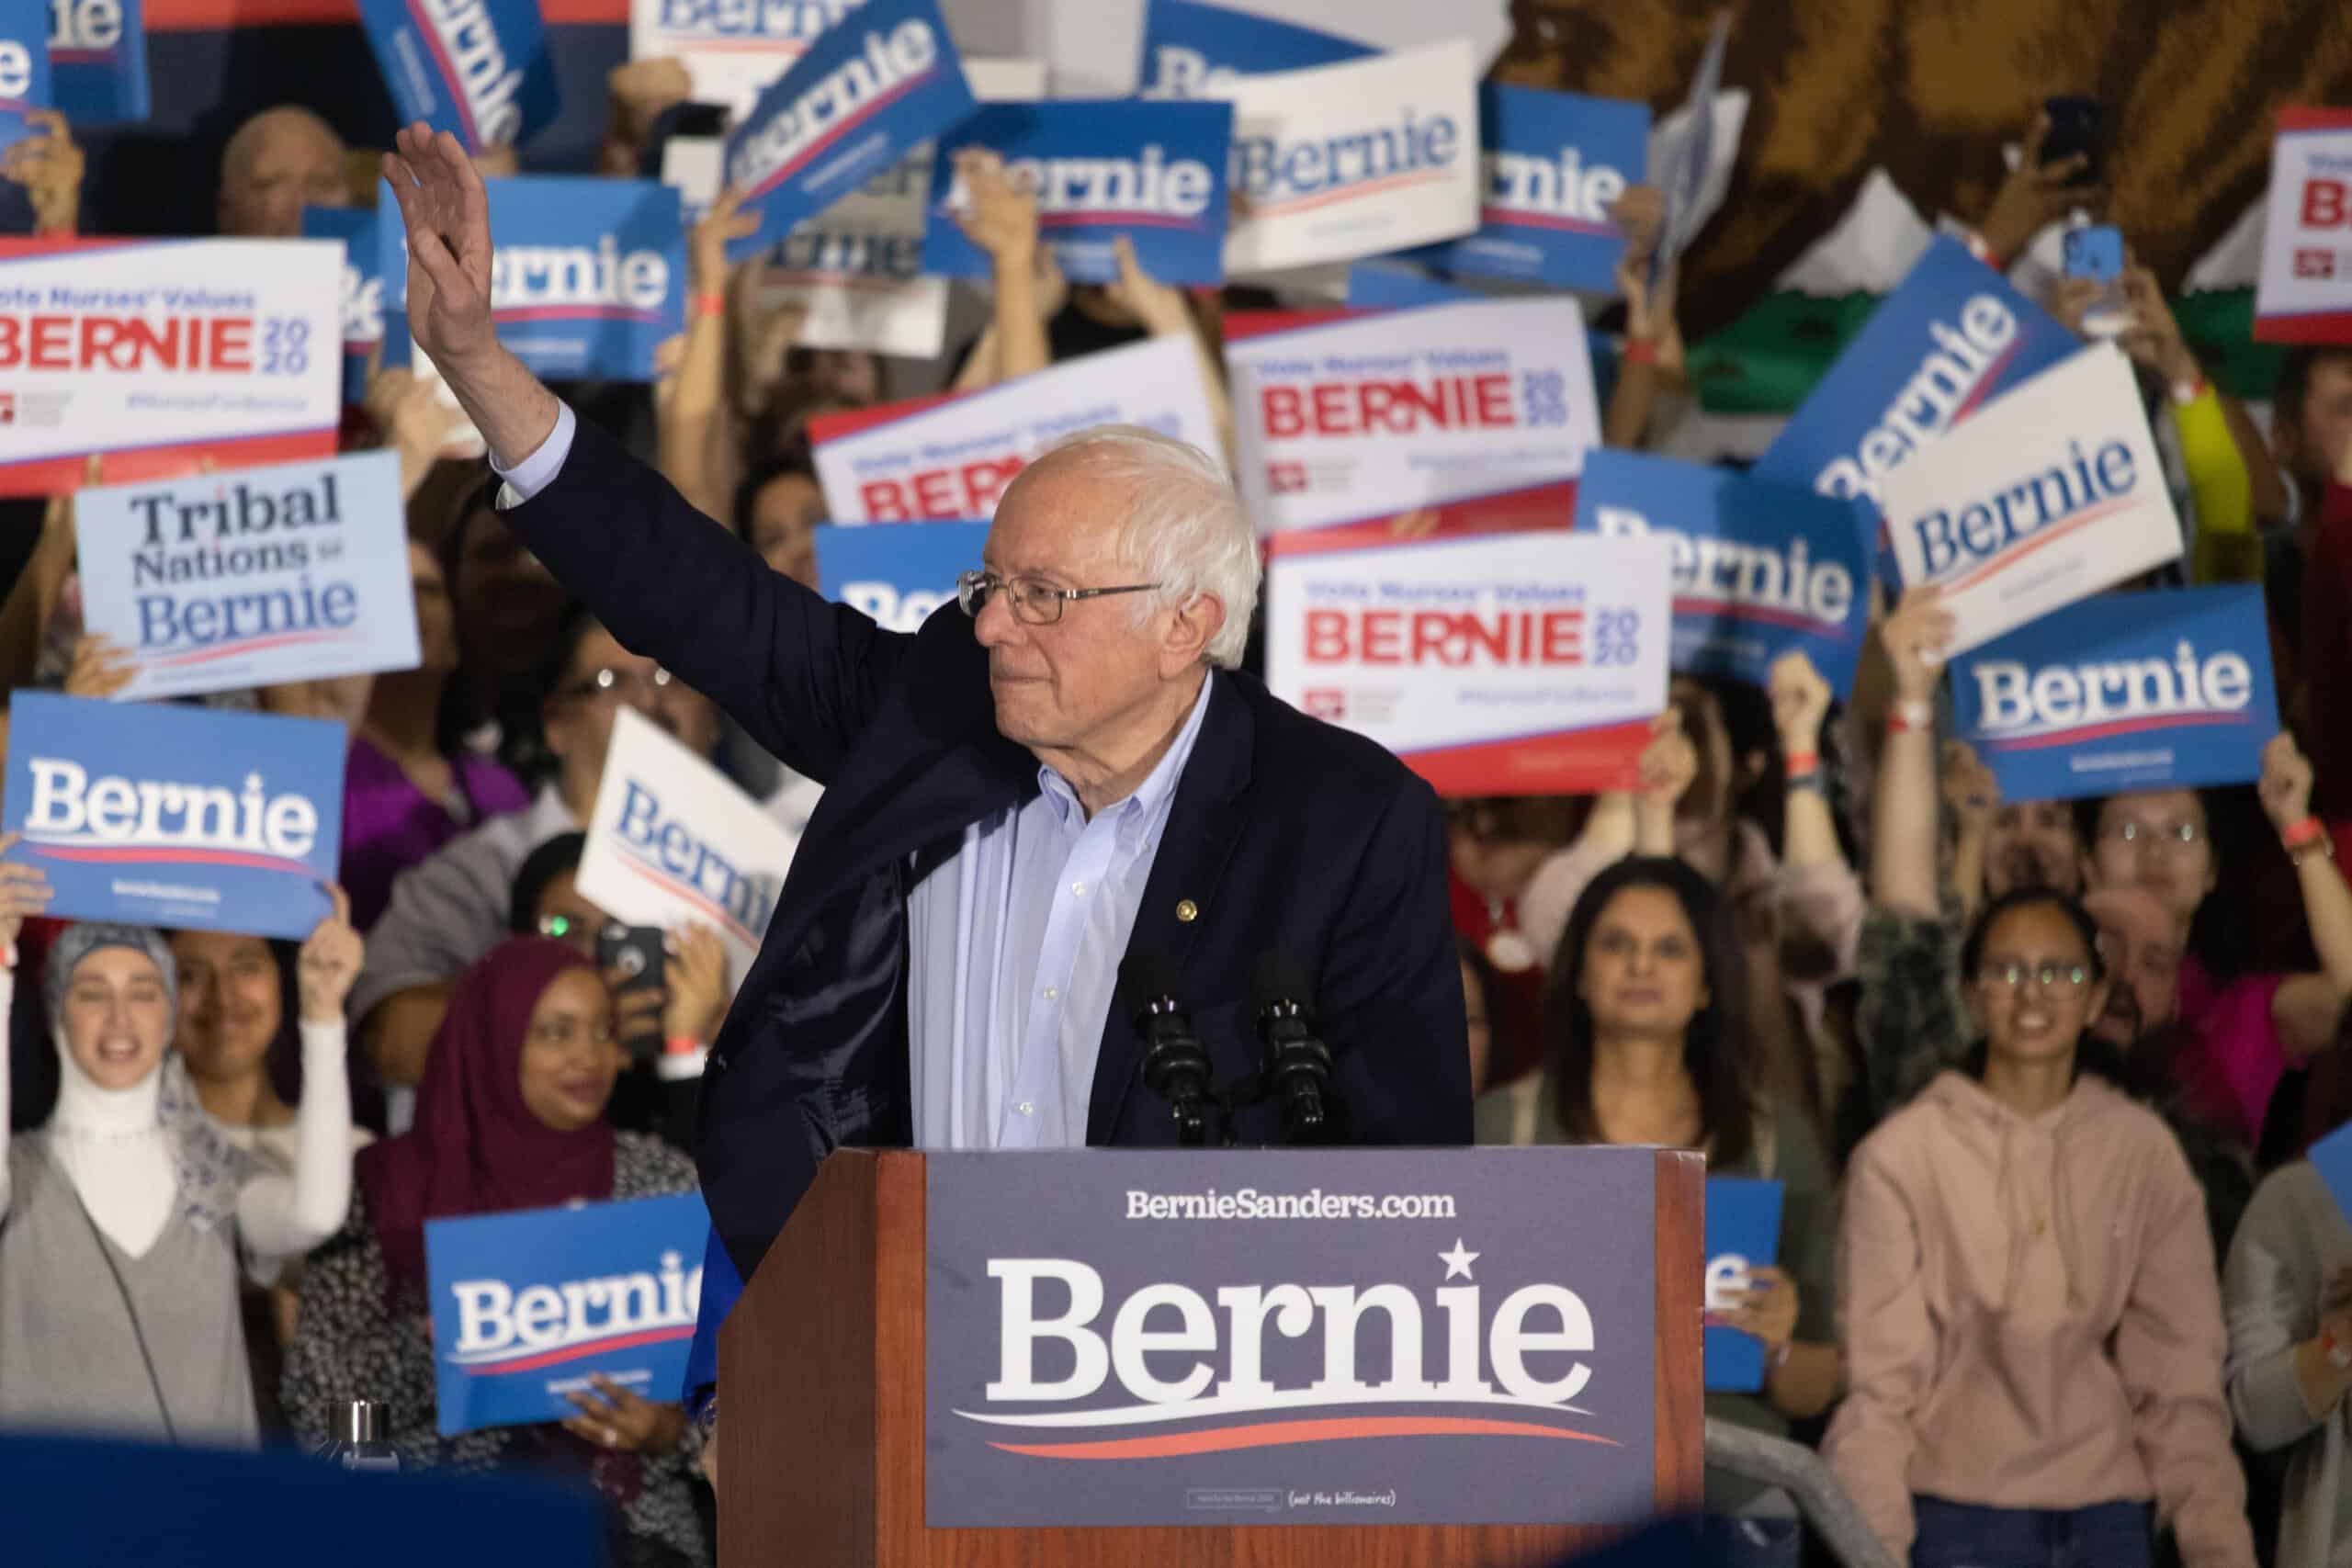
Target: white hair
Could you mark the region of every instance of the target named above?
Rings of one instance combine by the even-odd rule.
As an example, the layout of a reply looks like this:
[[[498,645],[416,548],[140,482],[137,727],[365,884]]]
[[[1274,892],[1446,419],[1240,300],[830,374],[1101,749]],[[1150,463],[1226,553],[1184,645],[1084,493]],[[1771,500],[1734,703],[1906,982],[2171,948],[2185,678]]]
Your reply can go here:
[[[1139,605],[1139,620],[1156,605],[1175,609],[1204,594],[1219,600],[1226,618],[1204,651],[1208,662],[1229,670],[1239,667],[1260,590],[1261,568],[1256,532],[1221,462],[1200,447],[1140,425],[1105,424],[1081,430],[1046,447],[1022,477],[1042,468],[1083,468],[1084,472],[1129,486],[1133,496],[1119,523],[1118,553],[1158,590]]]

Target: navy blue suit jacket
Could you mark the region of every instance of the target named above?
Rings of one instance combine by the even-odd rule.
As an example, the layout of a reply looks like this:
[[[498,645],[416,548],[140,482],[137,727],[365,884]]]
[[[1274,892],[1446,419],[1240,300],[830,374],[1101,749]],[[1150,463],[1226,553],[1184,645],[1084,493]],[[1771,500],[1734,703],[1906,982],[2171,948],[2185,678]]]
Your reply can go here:
[[[584,421],[557,479],[504,518],[627,648],[656,660],[718,703],[779,759],[825,785],[758,953],[713,1048],[702,1089],[696,1155],[714,1229],[694,1382],[715,1379],[715,1329],[831,1149],[910,1143],[906,896],[920,877],[956,851],[966,826],[1021,803],[1038,790],[1035,757],[995,730],[985,653],[960,608],[943,607],[915,634],[892,633],[778,574]],[[1129,951],[1163,956],[1222,1084],[1258,1066],[1250,984],[1263,953],[1287,954],[1313,981],[1313,1000],[1335,1057],[1329,1094],[1337,1142],[1363,1145],[1461,1145],[1472,1137],[1464,1015],[1448,903],[1443,819],[1431,790],[1376,744],[1297,713],[1249,677],[1219,671],[1130,935]],[[1169,1108],[1137,1081],[1142,1043],[1121,1007],[1105,1022],[1085,1134],[1090,1145],[1156,1145],[1176,1141]],[[1237,1118],[1241,1143],[1278,1142],[1278,1109],[1269,1104]]]

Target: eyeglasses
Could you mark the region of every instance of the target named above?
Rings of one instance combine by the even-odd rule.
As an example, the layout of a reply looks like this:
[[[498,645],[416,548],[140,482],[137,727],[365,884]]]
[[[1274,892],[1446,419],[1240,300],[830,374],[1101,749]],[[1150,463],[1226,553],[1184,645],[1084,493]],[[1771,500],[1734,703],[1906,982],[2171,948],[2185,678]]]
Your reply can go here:
[[[1034,576],[1006,579],[988,571],[967,571],[960,574],[957,581],[958,602],[967,615],[977,619],[990,598],[1001,590],[1015,616],[1026,624],[1044,626],[1060,621],[1067,602],[1158,590],[1159,583],[1148,583],[1083,589],[1059,589]]]
[[[2012,991],[2021,989],[2029,976],[2045,990],[2064,987],[2070,990],[2079,990],[2089,982],[2090,973],[2086,966],[2046,961],[2035,966],[2015,961],[2001,963],[1988,963],[1980,969],[1979,976],[1986,985],[2002,985]]]
[[[608,667],[599,668],[587,677],[561,690],[560,695],[568,698],[594,698],[618,693],[641,700],[649,700],[673,683],[673,676],[665,669],[656,665],[649,674],[639,671],[623,671]]]
[[[2159,826],[2126,821],[2102,829],[2099,837],[2131,846],[2155,849],[2166,854],[2197,843],[2205,837],[2203,829],[2189,821]]]

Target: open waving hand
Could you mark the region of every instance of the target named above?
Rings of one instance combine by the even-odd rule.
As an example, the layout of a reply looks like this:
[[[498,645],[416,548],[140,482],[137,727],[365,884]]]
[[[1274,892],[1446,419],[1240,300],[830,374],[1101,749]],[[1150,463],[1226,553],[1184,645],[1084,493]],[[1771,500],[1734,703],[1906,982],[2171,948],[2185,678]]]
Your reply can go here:
[[[382,170],[401,211],[410,258],[406,296],[411,329],[503,467],[514,467],[536,451],[557,423],[559,405],[552,393],[498,342],[492,297],[492,250],[487,193],[480,175],[456,139],[418,123],[398,132],[395,152],[384,155]]]

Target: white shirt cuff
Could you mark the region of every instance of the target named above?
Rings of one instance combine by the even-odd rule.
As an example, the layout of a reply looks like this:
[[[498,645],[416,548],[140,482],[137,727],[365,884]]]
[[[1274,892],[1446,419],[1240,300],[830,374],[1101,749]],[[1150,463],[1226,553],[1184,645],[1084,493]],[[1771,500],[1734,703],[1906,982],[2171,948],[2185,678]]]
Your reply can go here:
[[[501,466],[493,453],[489,458],[491,468],[503,479],[495,504],[501,511],[529,502],[555,479],[569,454],[576,430],[576,417],[568,403],[559,401],[559,417],[549,434],[534,452],[511,468]]]

